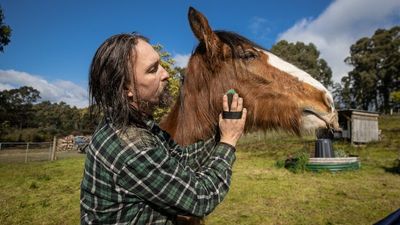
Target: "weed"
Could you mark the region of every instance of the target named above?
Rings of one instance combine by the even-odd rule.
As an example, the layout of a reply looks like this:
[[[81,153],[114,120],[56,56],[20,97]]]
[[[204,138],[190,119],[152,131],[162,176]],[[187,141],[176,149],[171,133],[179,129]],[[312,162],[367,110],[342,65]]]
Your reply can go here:
[[[348,155],[344,150],[340,149],[335,149],[334,152],[334,156],[337,157],[348,157]]]
[[[302,152],[301,153],[297,153],[294,157],[289,157],[289,158],[285,160],[285,168],[294,173],[301,173],[306,171],[307,170],[306,165],[307,164],[309,160],[309,156],[308,153]]]

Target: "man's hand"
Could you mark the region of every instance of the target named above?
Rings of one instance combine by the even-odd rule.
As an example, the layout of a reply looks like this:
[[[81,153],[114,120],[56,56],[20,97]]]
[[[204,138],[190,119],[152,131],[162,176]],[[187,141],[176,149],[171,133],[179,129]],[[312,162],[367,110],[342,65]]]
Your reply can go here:
[[[243,98],[238,97],[238,94],[234,94],[230,110],[232,112],[238,112],[243,111],[242,116],[240,119],[224,119],[222,118],[222,114],[219,115],[219,126],[221,134],[221,140],[219,141],[229,144],[233,146],[236,146],[236,144],[239,139],[243,133],[245,123],[247,114],[247,110],[243,107]],[[227,95],[223,95],[223,110],[225,111],[229,111],[228,103],[228,99]]]

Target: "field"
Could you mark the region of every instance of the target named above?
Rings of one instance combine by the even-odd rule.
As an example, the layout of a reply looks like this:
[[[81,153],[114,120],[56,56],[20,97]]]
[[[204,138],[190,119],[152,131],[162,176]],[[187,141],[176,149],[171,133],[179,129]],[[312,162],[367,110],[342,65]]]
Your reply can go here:
[[[358,155],[361,159],[362,169],[355,171],[333,173],[327,172],[316,172],[293,173],[283,168],[278,168],[275,163],[297,153],[312,151],[311,137],[299,138],[280,133],[251,134],[244,137],[238,146],[237,155],[231,189],[227,197],[206,220],[206,224],[336,224],[373,224],[400,207],[400,179],[399,166],[396,161],[400,156],[400,115],[380,117],[380,125],[383,135],[382,141],[359,147],[355,147],[343,142],[334,143],[334,148],[345,153]],[[83,155],[78,155],[72,158],[64,159],[53,162],[7,163],[0,163],[0,224],[79,224],[79,188],[84,160]]]

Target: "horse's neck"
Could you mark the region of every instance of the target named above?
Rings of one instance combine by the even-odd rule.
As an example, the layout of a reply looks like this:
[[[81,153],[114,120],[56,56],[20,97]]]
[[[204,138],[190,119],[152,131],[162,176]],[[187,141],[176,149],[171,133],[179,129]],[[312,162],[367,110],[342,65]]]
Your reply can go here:
[[[199,102],[197,102],[192,105],[187,100],[180,101],[178,98],[178,100],[167,115],[160,124],[163,129],[167,131],[178,144],[185,146],[196,142],[200,140],[204,140],[209,138],[215,134],[218,121],[218,116],[212,115],[216,113],[211,113],[209,108],[199,108],[199,104],[195,104]]]

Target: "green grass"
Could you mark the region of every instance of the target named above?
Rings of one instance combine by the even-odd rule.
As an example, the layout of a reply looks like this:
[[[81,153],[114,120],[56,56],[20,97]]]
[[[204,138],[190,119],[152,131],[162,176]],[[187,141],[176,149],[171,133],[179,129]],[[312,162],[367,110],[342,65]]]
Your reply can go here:
[[[238,146],[237,160],[234,169],[234,175],[230,192],[223,202],[207,219],[207,224],[364,224],[372,224],[383,218],[400,207],[400,177],[398,165],[395,160],[400,158],[400,115],[395,116],[382,116],[379,121],[383,134],[383,139],[379,142],[373,143],[360,147],[356,147],[344,142],[334,142],[334,148],[352,155],[358,155],[361,159],[362,168],[360,170],[334,173],[325,172],[317,173],[309,172],[296,174],[275,166],[278,159],[282,160],[297,153],[313,151],[312,138],[308,137],[301,139],[278,133],[264,135],[260,134],[247,135]]]
[[[32,162],[27,164],[21,163],[15,164],[0,164],[0,224],[55,224],[59,225],[66,224],[79,224],[79,204],[80,182],[82,175],[84,158],[82,156],[78,158],[67,159],[50,162]]]
[[[400,177],[395,162],[400,156],[400,116],[385,116],[380,119],[380,127],[383,133],[382,141],[359,147],[355,147],[343,142],[334,143],[334,147],[348,154],[358,155],[361,159],[362,168],[356,171],[332,173],[326,172],[315,173],[311,172],[293,173],[283,168],[278,168],[275,163],[297,153],[312,152],[313,146],[311,137],[298,138],[275,132],[264,134],[255,133],[245,136],[238,146],[237,155],[231,189],[226,198],[206,220],[208,225],[233,224],[373,224],[400,207]],[[84,161],[83,157],[59,160],[54,162],[8,163],[0,163],[0,224],[79,224],[79,184],[81,179]]]
[[[275,160],[261,157],[256,153],[244,152],[238,152],[238,158],[234,170],[234,175],[230,192],[224,202],[209,217],[206,224],[372,224],[397,209],[400,205],[400,175],[391,173],[388,169],[397,155],[395,151],[363,149],[359,151],[361,157],[362,169],[352,172],[328,173],[330,172],[316,173],[311,172],[296,174],[292,173],[287,170],[274,167]]]

